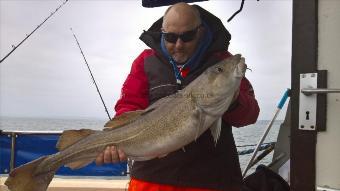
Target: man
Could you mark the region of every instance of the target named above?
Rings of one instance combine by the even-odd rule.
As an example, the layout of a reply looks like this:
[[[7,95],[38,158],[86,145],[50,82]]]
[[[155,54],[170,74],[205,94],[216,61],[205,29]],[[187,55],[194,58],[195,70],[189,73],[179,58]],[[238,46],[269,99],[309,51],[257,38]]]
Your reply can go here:
[[[133,110],[144,109],[157,100],[163,97],[174,93],[188,84],[203,72],[206,68],[231,55],[227,50],[230,38],[229,34],[219,19],[199,6],[192,6],[185,3],[179,3],[172,6],[165,12],[164,16],[153,24],[150,29],[142,34],[140,39],[152,49],[145,49],[137,58],[132,65],[131,71],[122,88],[122,95],[115,107],[116,115]],[[129,187],[129,191],[207,191],[218,190],[235,191],[240,189],[242,179],[237,152],[232,133],[231,126],[239,127],[254,123],[257,119],[259,110],[251,85],[245,77],[241,83],[239,91],[235,93],[234,101],[223,116],[222,130],[220,138],[216,146],[209,132],[205,132],[195,141],[191,143],[184,148],[169,154],[167,156],[146,161],[135,161],[131,170],[131,181]],[[125,154],[120,150],[113,147],[109,147],[95,159],[97,164],[116,162],[126,160]]]

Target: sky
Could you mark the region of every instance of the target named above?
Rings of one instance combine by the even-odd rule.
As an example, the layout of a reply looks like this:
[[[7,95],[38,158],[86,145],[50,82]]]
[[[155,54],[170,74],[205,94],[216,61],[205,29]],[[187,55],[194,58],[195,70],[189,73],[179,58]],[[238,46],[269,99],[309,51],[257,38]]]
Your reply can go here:
[[[167,7],[149,8],[142,7],[141,0],[70,0],[5,60],[0,65],[0,116],[19,117],[108,119],[107,115],[83,58],[70,29],[75,32],[111,116],[114,116],[114,106],[120,95],[120,90],[134,60],[147,46],[140,41],[139,37],[142,32],[150,27],[153,22],[162,16]],[[251,71],[247,71],[246,76],[252,83],[261,110],[259,118],[263,120],[272,119],[276,110],[276,106],[285,90],[290,87],[291,54],[292,12],[292,0],[246,0],[242,11],[231,22],[227,22],[228,18],[239,9],[241,0],[210,0],[210,1],[195,3],[219,17],[232,35],[229,50],[232,54],[240,53],[246,58],[246,62]],[[12,50],[12,45],[16,45],[60,5],[65,1],[59,0],[42,1],[38,0],[0,0],[0,59]],[[285,107],[278,118],[284,119]]]

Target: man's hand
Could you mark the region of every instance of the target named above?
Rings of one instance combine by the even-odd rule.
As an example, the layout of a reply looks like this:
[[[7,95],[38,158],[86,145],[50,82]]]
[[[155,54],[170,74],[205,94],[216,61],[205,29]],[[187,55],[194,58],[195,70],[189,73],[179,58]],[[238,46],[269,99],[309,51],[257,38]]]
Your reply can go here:
[[[117,163],[122,161],[126,161],[127,159],[126,155],[125,154],[122,150],[118,149],[114,146],[108,146],[103,152],[98,155],[95,161],[97,165],[101,165],[105,163],[105,164],[112,163]]]

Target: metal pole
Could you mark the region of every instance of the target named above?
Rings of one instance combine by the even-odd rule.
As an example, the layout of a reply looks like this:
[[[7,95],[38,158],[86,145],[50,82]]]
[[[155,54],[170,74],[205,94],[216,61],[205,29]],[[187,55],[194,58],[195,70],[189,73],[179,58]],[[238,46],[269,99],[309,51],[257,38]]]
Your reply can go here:
[[[15,165],[15,152],[16,142],[16,138],[17,134],[14,132],[13,132],[9,135],[11,135],[11,150],[10,165],[10,171],[12,171],[14,169]]]
[[[277,116],[281,110],[284,104],[289,96],[290,92],[290,89],[287,89],[281,99],[277,107],[277,109],[274,115],[274,116],[268,125],[266,129],[256,147],[253,153],[251,158],[248,163],[242,174],[242,175],[244,178],[247,172],[250,168],[251,164],[252,164],[254,159],[256,155],[259,150],[261,144],[262,144],[266,137],[273,124],[276,119]]]

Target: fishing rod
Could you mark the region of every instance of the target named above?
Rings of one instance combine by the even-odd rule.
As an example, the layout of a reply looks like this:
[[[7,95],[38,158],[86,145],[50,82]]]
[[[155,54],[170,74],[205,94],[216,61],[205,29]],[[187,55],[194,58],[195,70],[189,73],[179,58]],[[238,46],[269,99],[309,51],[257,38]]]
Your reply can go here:
[[[94,84],[95,84],[96,89],[104,106],[106,112],[108,116],[109,120],[111,120],[111,117],[108,111],[104,101],[98,87],[96,82],[92,73],[89,65],[82,50],[78,40],[75,34],[72,29],[71,27],[70,29],[72,32],[77,44],[84,59],[85,63],[86,64],[89,71]]]
[[[13,49],[3,58],[0,60],[0,64],[1,63],[10,55],[25,41],[39,28],[51,17],[64,5],[69,1],[67,0],[65,0],[54,12],[50,12],[52,13],[40,24],[29,34],[27,35],[26,36],[17,46],[13,45],[12,44]]]
[[[243,8],[245,0],[242,0],[239,10],[238,10],[226,21],[229,22],[238,14],[243,10]],[[256,0],[258,1],[260,0]]]

